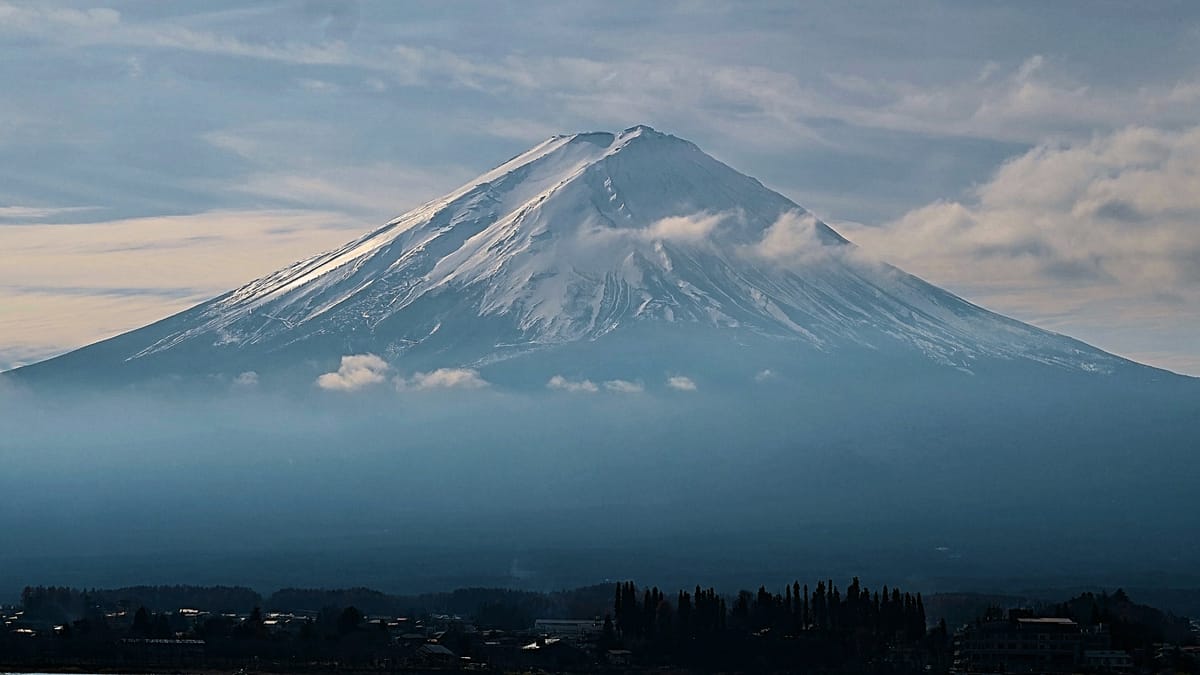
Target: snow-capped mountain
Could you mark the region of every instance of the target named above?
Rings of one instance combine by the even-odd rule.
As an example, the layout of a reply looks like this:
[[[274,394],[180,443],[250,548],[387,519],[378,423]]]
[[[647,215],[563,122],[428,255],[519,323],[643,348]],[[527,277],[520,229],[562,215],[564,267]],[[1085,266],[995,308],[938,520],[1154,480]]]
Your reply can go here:
[[[584,133],[550,138],[443,197],[433,200],[340,248],[297,263],[163,321],[18,372],[33,376],[63,363],[145,375],[258,372],[305,363],[326,366],[344,354],[375,353],[393,363],[423,367],[480,367],[568,345],[602,350],[615,336],[653,328],[669,351],[671,337],[698,333],[724,335],[736,342],[777,345],[786,358],[818,359],[850,354],[916,355],[932,364],[971,371],[985,361],[1036,363],[1069,370],[1108,373],[1132,364],[1074,340],[991,313],[904,272],[874,260],[795,203],[676,137],[639,125],[618,133]]]

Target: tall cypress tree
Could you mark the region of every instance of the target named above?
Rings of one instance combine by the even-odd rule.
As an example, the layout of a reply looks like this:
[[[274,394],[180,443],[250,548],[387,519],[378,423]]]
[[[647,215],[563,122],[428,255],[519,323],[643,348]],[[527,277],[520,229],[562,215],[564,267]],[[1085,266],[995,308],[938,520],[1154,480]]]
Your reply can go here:
[[[802,608],[801,612],[802,616],[801,624],[804,630],[807,630],[811,623],[811,613],[809,597],[809,590],[807,584],[803,585]]]

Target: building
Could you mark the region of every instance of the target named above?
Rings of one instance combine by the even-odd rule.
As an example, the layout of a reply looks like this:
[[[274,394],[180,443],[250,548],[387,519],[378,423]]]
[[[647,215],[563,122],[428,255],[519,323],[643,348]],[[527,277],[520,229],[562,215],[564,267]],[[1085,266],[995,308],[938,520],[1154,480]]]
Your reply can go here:
[[[533,632],[541,636],[579,640],[600,635],[603,630],[603,622],[598,619],[536,619]]]
[[[627,667],[632,664],[632,651],[623,649],[614,649],[606,651],[606,661],[610,666]]]
[[[424,644],[416,649],[414,655],[417,662],[429,665],[433,665],[448,666],[457,664],[459,659],[456,654],[442,645],[432,644]]]
[[[968,626],[956,637],[954,673],[1071,673],[1083,662],[1084,632],[1076,622],[1063,618],[1021,618],[1011,617],[1007,620],[988,621]]]

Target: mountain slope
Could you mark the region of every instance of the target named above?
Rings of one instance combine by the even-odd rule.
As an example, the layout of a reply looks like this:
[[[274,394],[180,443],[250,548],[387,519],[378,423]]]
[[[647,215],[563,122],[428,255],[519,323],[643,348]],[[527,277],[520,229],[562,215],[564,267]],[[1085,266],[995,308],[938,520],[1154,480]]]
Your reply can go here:
[[[868,259],[851,243],[786,198],[707,155],[688,142],[640,125],[616,134],[590,133],[553,137],[440,199],[431,201],[339,249],[300,262],[156,324],[15,372],[30,379],[63,377],[66,371],[102,372],[118,379],[215,374],[327,367],[344,354],[372,352],[410,368],[481,366],[567,345],[592,344],[593,357],[616,336],[653,326],[665,346],[704,332],[741,344],[772,345],[785,358],[911,358],[968,371],[993,362],[1047,365],[1080,372],[1111,373],[1134,365],[1079,342],[991,313],[894,268]]]

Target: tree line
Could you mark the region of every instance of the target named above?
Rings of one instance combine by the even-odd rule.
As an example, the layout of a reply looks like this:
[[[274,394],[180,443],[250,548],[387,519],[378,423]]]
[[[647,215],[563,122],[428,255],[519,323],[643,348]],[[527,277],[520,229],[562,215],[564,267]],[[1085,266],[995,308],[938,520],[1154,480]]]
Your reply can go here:
[[[808,663],[839,667],[851,662],[868,669],[901,654],[907,659],[924,664],[944,661],[948,655],[948,637],[944,622],[928,632],[923,596],[885,586],[876,592],[864,587],[856,576],[843,590],[830,580],[819,581],[812,587],[795,582],[774,593],[761,586],[756,593],[744,590],[728,600],[711,588],[665,594],[655,586],[640,591],[633,582],[621,582],[614,591],[612,617],[604,623],[604,640],[608,647],[625,647],[656,656],[660,662],[689,665],[720,664],[743,667],[748,659],[763,659],[771,663]]]

